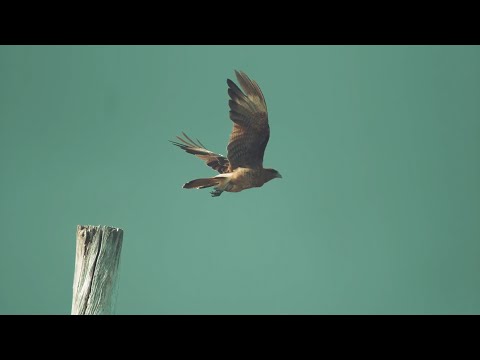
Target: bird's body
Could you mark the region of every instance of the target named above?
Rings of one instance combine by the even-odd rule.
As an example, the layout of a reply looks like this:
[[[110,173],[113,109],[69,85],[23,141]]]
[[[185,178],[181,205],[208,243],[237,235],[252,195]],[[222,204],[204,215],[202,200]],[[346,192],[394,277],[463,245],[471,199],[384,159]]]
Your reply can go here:
[[[197,189],[215,186],[215,190],[213,193],[219,194],[224,191],[229,192],[239,192],[251,188],[264,186],[263,185],[277,176],[277,174],[265,169],[237,168],[231,172],[218,175],[212,178],[200,179],[193,180],[183,185],[184,188],[195,188]]]
[[[276,170],[263,167],[263,160],[264,152],[270,136],[270,132],[267,109],[264,97],[256,82],[249,79],[245,73],[235,71],[238,80],[244,92],[231,80],[227,80],[229,97],[230,117],[234,124],[227,148],[228,153],[227,157],[207,150],[200,141],[195,142],[183,133],[184,138],[177,137],[182,143],[173,142],[173,144],[205,161],[207,165],[221,174],[213,177],[193,180],[183,185],[183,187],[189,189],[193,188],[198,189],[207,188],[213,186],[215,190],[211,192],[212,196],[219,196],[223,191],[230,192],[238,192],[251,188],[260,187],[267,182],[275,178],[282,178]]]

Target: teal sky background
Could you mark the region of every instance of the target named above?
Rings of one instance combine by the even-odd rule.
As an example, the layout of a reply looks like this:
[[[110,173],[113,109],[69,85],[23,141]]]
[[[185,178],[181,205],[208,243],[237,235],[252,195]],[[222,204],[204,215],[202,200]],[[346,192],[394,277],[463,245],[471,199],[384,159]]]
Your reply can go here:
[[[480,314],[480,47],[469,46],[0,46],[0,226],[0,314],[70,314],[77,224],[107,225],[124,228],[116,313],[126,314]],[[207,190],[185,190],[180,187],[187,181],[216,174],[200,161],[167,142],[182,131],[200,140],[211,150],[224,154],[232,124],[228,116],[227,78],[235,79],[233,69],[242,70],[258,82],[266,98],[272,133],[263,164],[278,170],[284,175],[261,188],[212,198]]]

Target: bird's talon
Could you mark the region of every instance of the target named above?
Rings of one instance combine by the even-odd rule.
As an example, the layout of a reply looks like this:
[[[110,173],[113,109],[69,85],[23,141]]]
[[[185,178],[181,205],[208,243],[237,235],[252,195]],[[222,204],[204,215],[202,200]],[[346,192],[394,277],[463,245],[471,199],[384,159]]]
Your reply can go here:
[[[218,190],[214,190],[216,191],[212,191],[211,194],[212,197],[217,197],[221,195],[222,191]]]

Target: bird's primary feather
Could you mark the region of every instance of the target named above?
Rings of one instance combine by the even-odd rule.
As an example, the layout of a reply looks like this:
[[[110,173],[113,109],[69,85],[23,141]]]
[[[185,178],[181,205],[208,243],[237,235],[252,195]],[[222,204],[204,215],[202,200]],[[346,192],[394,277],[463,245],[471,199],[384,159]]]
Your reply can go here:
[[[229,162],[227,158],[220,154],[215,153],[206,149],[201,142],[197,138],[197,143],[190,138],[182,131],[184,138],[177,136],[177,139],[182,143],[170,141],[175,145],[186,151],[186,152],[194,155],[203,160],[207,165],[220,173],[224,173],[228,171],[229,166]]]
[[[268,121],[268,114],[265,99],[258,85],[242,72],[235,71],[237,79],[241,86],[243,91],[232,81],[228,78],[227,83],[229,87],[228,92],[229,96],[230,118],[234,123],[227,148],[228,152],[227,157],[233,170],[239,167],[255,168],[259,168],[263,167],[263,158],[266,147],[269,140],[270,132]]]

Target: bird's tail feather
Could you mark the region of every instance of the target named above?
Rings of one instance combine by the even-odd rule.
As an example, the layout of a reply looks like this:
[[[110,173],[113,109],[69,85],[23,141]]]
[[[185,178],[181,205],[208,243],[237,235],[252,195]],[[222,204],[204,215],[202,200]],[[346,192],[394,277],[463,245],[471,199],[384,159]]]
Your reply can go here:
[[[214,178],[206,178],[196,179],[188,182],[183,185],[183,188],[190,189],[201,189],[211,187],[219,184],[220,183],[219,178],[212,177]]]

